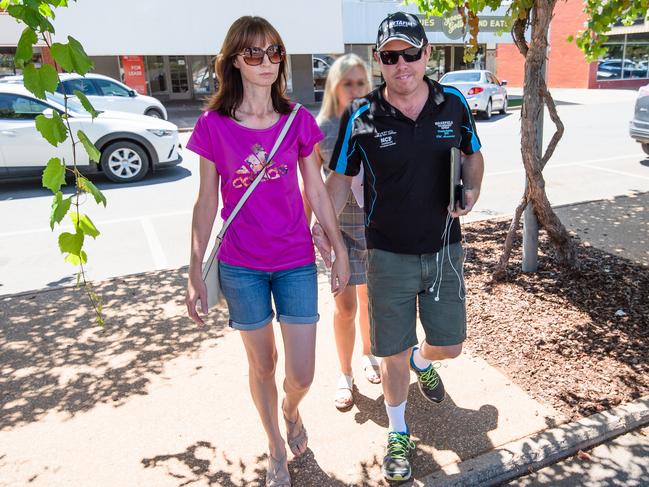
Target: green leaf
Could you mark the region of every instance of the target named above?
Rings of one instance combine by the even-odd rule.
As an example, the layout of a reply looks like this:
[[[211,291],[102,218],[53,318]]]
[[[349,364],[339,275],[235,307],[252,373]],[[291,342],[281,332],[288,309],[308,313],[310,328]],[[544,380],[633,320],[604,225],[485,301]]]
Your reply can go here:
[[[75,230],[78,232],[80,231],[89,236],[95,239],[100,233],[95,226],[91,220],[87,215],[83,214],[79,215],[78,213],[74,212],[70,214]]]
[[[9,5],[9,0],[0,0],[0,9],[5,10],[6,10]]]
[[[79,189],[88,193],[92,194],[97,204],[102,204],[106,206],[107,201],[105,197],[101,192],[91,181],[84,177],[78,177],[78,182],[77,182]]]
[[[65,142],[67,136],[67,129],[58,111],[54,110],[52,119],[42,115],[38,115],[35,120],[36,128],[50,144],[56,147],[59,143]]]
[[[50,219],[50,227],[53,231],[55,223],[60,223],[68,212],[70,208],[71,204],[71,197],[64,199],[62,193],[59,191],[57,191],[54,198],[52,205],[52,209]]]
[[[79,255],[69,254],[65,257],[65,261],[75,266],[79,266],[79,265],[87,263],[87,255],[85,251],[81,250]],[[77,279],[77,287],[79,283],[81,273],[79,273]]]
[[[51,53],[53,57],[63,69],[68,72],[72,72],[84,75],[94,66],[85,52],[82,45],[77,40],[70,36],[68,36],[68,43],[66,44],[56,43],[52,44]]]
[[[41,99],[45,99],[45,92],[54,92],[58,84],[58,75],[54,67],[48,64],[45,64],[39,68],[30,63],[25,66],[23,71],[24,83],[26,89],[27,89],[37,97]]]
[[[31,27],[26,27],[23,31],[21,36],[17,45],[15,57],[14,59],[17,66],[24,66],[24,64],[30,62],[33,56],[33,45],[37,42],[38,38],[37,35]]]
[[[41,3],[38,8],[39,13],[45,17],[50,18],[54,18],[54,13],[51,8],[47,3]]]
[[[61,186],[65,185],[65,166],[59,158],[51,158],[48,162],[42,176],[42,186],[49,189],[54,193],[58,192]]]
[[[47,18],[43,15],[35,8],[25,5],[10,5],[6,10],[9,15],[25,24],[35,30],[39,30],[42,32],[47,32],[54,33],[54,28]]]
[[[99,151],[82,130],[78,130],[77,135],[79,139],[83,145],[86,151],[89,156],[90,160],[97,162],[101,161],[100,160],[101,154]]]
[[[83,108],[91,114],[92,119],[96,118],[100,114],[94,108],[89,100],[85,94],[79,90],[74,90],[73,93],[79,100],[82,104]]]
[[[73,255],[80,256],[84,240],[84,234],[78,231],[74,234],[67,232],[62,233],[59,237],[58,241],[60,250],[63,254],[68,253]]]

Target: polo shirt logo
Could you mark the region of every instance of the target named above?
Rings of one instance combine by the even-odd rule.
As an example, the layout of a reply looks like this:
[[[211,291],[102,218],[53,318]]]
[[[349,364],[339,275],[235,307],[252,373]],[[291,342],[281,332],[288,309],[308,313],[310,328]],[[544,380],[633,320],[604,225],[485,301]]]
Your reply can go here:
[[[386,130],[388,131],[378,132],[375,136],[375,138],[378,138],[380,142],[380,147],[378,148],[383,148],[391,146],[396,145],[396,139],[395,141],[396,132],[393,130]]]
[[[436,132],[435,137],[438,139],[443,139],[454,138],[455,134],[453,128],[454,121],[450,120],[445,120],[443,121],[438,121],[434,122],[436,128]]]

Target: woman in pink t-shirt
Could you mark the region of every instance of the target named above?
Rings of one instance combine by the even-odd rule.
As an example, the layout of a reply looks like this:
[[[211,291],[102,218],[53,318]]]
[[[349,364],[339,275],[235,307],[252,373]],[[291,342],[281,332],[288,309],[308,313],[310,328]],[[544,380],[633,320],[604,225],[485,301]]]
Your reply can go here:
[[[247,353],[251,392],[269,441],[269,461],[266,484],[274,487],[290,485],[285,444],[278,423],[278,395],[274,374],[277,358],[273,329],[270,325],[276,313],[281,326],[286,362],[282,411],[286,424],[288,445],[296,457],[307,450],[307,435],[297,407],[310,387],[314,372],[317,311],[317,276],[312,238],[303,209],[297,171],[299,166],[308,200],[322,227],[332,242],[337,257],[332,268],[332,293],[337,296],[345,287],[350,274],[347,254],[330,200],[321,177],[314,147],[323,137],[314,119],[306,109],[300,109],[264,176],[229,227],[218,254],[221,287],[228,306],[231,327],[239,330]],[[189,316],[198,323],[204,323],[196,308],[199,299],[204,314],[207,291],[201,276],[201,264],[217,212],[219,184],[223,201],[222,218],[227,219],[246,189],[263,166],[293,106],[285,96],[286,78],[285,50],[279,34],[267,21],[259,17],[246,16],[237,20],[229,29],[216,63],[219,88],[196,125],[186,148],[200,155],[200,188],[193,215],[191,254],[186,302]]]

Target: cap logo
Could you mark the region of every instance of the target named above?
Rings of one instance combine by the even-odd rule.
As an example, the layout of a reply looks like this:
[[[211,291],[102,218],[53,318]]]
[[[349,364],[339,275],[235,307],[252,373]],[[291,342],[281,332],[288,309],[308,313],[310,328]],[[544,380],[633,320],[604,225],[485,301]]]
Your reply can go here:
[[[393,20],[391,24],[395,27],[412,27],[416,25],[416,23],[411,21],[399,20]]]

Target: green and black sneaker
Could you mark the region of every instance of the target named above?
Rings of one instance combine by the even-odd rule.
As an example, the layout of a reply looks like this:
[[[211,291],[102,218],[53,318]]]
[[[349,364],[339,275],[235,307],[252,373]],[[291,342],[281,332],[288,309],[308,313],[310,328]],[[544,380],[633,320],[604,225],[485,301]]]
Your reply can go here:
[[[435,369],[440,365],[438,362],[432,363],[425,369],[418,369],[414,363],[413,354],[419,347],[413,347],[410,359],[410,366],[417,376],[419,389],[424,397],[428,400],[435,403],[441,403],[445,396],[445,389],[441,378]]]
[[[388,432],[388,439],[387,452],[383,460],[382,472],[386,480],[391,481],[403,481],[408,480],[411,476],[411,467],[408,457],[410,453],[415,447],[414,442],[410,440],[410,433]]]

